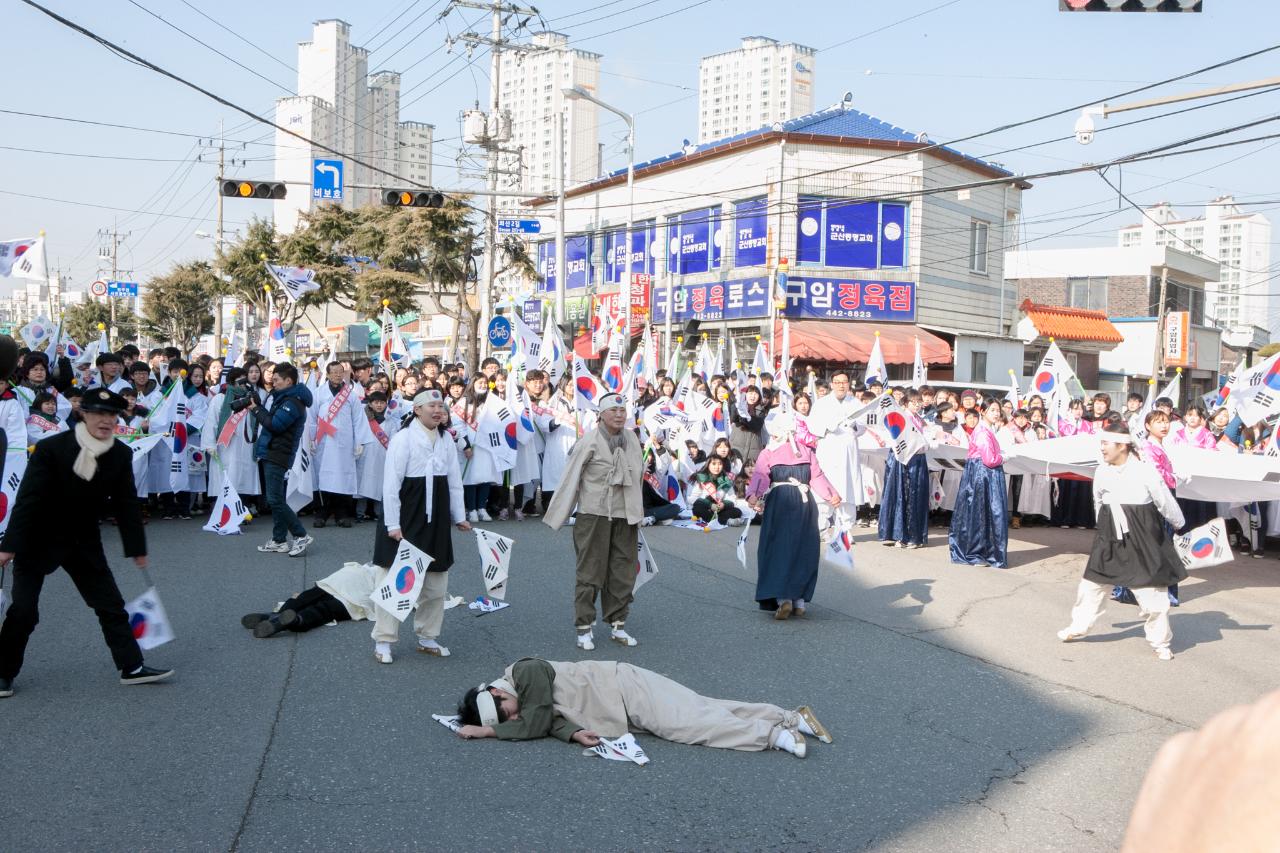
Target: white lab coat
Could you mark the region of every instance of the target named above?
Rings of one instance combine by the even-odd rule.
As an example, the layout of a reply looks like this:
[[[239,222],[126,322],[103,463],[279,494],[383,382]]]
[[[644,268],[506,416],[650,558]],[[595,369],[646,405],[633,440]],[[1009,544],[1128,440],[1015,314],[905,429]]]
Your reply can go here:
[[[816,456],[824,475],[839,494],[844,504],[851,508],[868,502],[865,496],[858,450],[858,435],[865,430],[857,424],[840,423],[863,406],[851,393],[842,400],[837,400],[833,392],[817,400],[807,420],[808,428],[817,439]]]
[[[575,424],[573,403],[566,401],[558,394],[551,404],[552,417],[548,419],[548,431],[546,437],[541,476],[541,487],[544,492],[553,492],[558,488],[578,436]],[[579,415],[583,432],[593,427],[596,419],[595,413],[584,412]],[[550,427],[553,423],[557,426],[553,431]]]
[[[257,462],[253,458],[253,444],[257,434],[257,426],[251,414],[246,414],[232,434],[227,446],[221,448],[217,443],[220,430],[219,421],[225,394],[217,394],[209,401],[208,412],[201,435],[200,445],[207,454],[218,453],[218,462],[209,461],[207,494],[211,497],[217,497],[220,493],[222,480],[219,470],[225,474],[234,488],[241,497],[262,494]]]
[[[405,477],[422,477],[447,476],[449,488],[449,510],[451,521],[456,524],[466,520],[457,448],[448,431],[433,436],[415,419],[394,436],[387,449],[382,494],[384,522],[388,531],[400,528],[400,489]],[[429,481],[425,490],[425,509],[428,519],[433,515],[433,489]]]
[[[314,465],[316,490],[343,495],[355,496],[358,486],[355,449],[366,443],[369,435],[368,425],[357,393],[353,390],[334,417],[332,422],[337,434],[329,435],[316,445],[316,422],[321,418],[328,419],[330,403],[336,396],[326,381],[314,392],[314,401],[308,412],[306,435],[316,449]]]

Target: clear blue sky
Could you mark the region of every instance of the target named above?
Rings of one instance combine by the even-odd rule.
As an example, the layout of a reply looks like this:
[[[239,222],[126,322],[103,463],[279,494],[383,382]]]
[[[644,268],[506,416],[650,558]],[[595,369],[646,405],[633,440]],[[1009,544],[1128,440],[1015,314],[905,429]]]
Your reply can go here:
[[[855,107],[940,142],[1117,93],[1280,42],[1280,8],[1263,0],[1206,0],[1204,14],[1064,14],[1052,0],[799,0],[786,4],[742,0],[616,0],[543,0],[537,4],[550,25],[604,56],[601,97],[637,113],[640,158],[676,150],[683,137],[695,137],[697,64],[702,55],[735,48],[741,36],[758,34],[817,47],[817,104],[825,107],[852,90]],[[0,149],[0,190],[65,200],[72,204],[0,194],[0,240],[48,231],[49,263],[70,272],[72,289],[84,289],[98,271],[96,230],[114,226],[130,233],[121,264],[143,281],[178,261],[210,256],[212,246],[192,233],[212,230],[214,158],[193,139],[0,114],[0,146],[156,160],[72,158]],[[354,43],[377,46],[369,68],[406,69],[402,88],[428,93],[401,116],[434,124],[441,142],[435,153],[437,183],[452,186],[458,112],[487,93],[487,58],[470,67],[439,50],[444,37],[481,13],[461,9],[436,26],[433,0],[287,1],[136,0],[142,5],[284,87],[296,87],[296,42],[308,39],[312,20],[337,16],[352,24]],[[123,60],[16,0],[5,0],[9,80],[0,108],[204,135],[214,135],[222,118],[236,140],[270,140],[270,131],[179,85]],[[1280,113],[1280,93],[1269,93],[1104,134],[1086,149],[1070,141],[1000,155],[997,151],[1070,134],[1075,117],[1059,118],[961,144],[963,150],[995,159],[1023,174],[1111,157]],[[274,99],[286,92],[187,39],[126,0],[45,0],[48,6],[123,46],[269,118]],[[1165,200],[1190,205],[1229,192],[1241,199],[1280,199],[1280,140],[1132,166],[1123,171],[1124,190],[1142,204]],[[1139,219],[1131,210],[1094,222],[1060,216],[1116,211],[1116,196],[1095,176],[1085,175],[1039,181],[1024,197],[1025,235],[1034,246],[1114,244],[1114,227]],[[1280,50],[1159,89],[1160,94],[1277,75]],[[228,229],[270,210],[266,203],[228,201]],[[623,164],[620,123],[601,128],[611,167]],[[271,178],[270,159],[247,163],[238,175]],[[235,151],[235,157],[270,158],[271,147],[259,144]],[[194,7],[261,47],[270,58],[207,20]],[[1278,121],[1245,131],[1241,137],[1280,133]],[[374,40],[374,34],[412,3],[412,9]],[[93,208],[91,204],[146,212],[132,213]]]

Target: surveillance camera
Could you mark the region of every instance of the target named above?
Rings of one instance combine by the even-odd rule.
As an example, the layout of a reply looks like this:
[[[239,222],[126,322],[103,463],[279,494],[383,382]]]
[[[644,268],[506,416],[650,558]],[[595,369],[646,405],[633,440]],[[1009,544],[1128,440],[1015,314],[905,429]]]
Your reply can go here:
[[[1076,140],[1079,144],[1088,145],[1093,141],[1095,129],[1093,118],[1087,113],[1083,113],[1077,121],[1074,128],[1074,132]]]

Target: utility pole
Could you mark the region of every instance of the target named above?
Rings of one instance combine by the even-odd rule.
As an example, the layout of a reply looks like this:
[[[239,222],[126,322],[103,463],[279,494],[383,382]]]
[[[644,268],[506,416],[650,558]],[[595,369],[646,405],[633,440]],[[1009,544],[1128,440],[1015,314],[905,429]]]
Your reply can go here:
[[[130,236],[131,232],[121,234],[116,226],[110,229],[103,229],[98,232],[101,239],[110,241],[109,248],[105,245],[100,249],[99,256],[104,259],[109,256],[111,262],[111,275],[110,282],[115,282],[119,280],[119,247]],[[114,347],[117,336],[116,298],[107,295],[110,311],[110,322],[108,336],[108,345]]]
[[[488,152],[487,187],[489,195],[485,227],[485,268],[481,278],[478,299],[480,315],[477,331],[477,346],[480,356],[487,354],[487,327],[495,300],[493,293],[497,260],[498,222],[498,182],[502,167],[502,155],[516,152],[503,145],[510,140],[510,119],[503,114],[501,104],[501,82],[502,54],[506,51],[530,52],[547,48],[517,43],[503,36],[504,21],[524,16],[518,27],[526,25],[529,18],[541,17],[537,10],[501,0],[452,0],[440,15],[441,19],[459,6],[490,12],[490,34],[486,37],[470,31],[446,40],[450,51],[455,40],[465,42],[469,56],[478,44],[487,46],[491,52],[489,107],[483,136],[463,140],[477,143]]]
[[[1162,380],[1164,375],[1163,353],[1166,312],[1165,308],[1167,293],[1168,270],[1166,266],[1162,266],[1159,293],[1159,300],[1156,312],[1156,339],[1153,365],[1152,378]],[[1177,406],[1179,402],[1175,400],[1173,405]]]
[[[217,208],[216,217],[215,254],[222,249],[224,222],[223,218],[224,198],[220,190],[224,178],[225,152],[225,140],[223,122],[220,118],[218,171],[215,191]],[[215,299],[213,337],[213,357],[220,358],[222,350],[223,318],[223,297],[219,294]]]

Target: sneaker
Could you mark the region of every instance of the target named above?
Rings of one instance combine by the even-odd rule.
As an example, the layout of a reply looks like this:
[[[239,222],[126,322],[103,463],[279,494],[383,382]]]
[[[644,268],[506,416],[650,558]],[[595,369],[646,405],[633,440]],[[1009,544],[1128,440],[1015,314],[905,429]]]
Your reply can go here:
[[[257,551],[265,553],[287,553],[291,550],[288,542],[277,542],[273,540],[268,540],[268,542],[258,546]]]
[[[730,519],[727,523],[729,525],[727,526],[736,527],[744,526],[747,522],[746,518],[739,517],[739,518]]]
[[[260,623],[270,618],[272,614],[266,613],[250,613],[242,617],[241,623],[243,628],[252,630]]]
[[[589,632],[577,634],[576,643],[578,649],[586,651],[593,651],[595,647],[593,639],[593,632]]]
[[[799,731],[803,734],[815,737],[824,744],[832,743],[833,739],[828,731],[818,720],[809,706],[802,706],[795,711],[800,717]]]
[[[612,628],[610,636],[611,640],[624,646],[631,647],[638,645],[638,641],[627,633],[620,624]]]
[[[671,526],[674,520],[670,519],[666,519],[658,522],[659,526]]]
[[[537,508],[536,505],[531,502],[526,502],[526,503],[522,510],[523,514],[526,518],[536,518],[540,516],[540,513]]]
[[[646,516],[642,519],[641,526],[646,527],[654,525],[656,521],[654,517],[650,516]]]
[[[295,610],[289,609],[282,609],[278,615],[278,619],[279,623],[283,628],[287,629],[301,621],[299,615]]]
[[[475,523],[479,521],[478,513],[473,510],[467,512],[466,515],[468,522]]]
[[[336,523],[338,527],[343,528],[351,528],[353,525],[352,519],[343,517],[345,518],[338,519]]]
[[[802,759],[806,756],[807,748],[804,736],[799,731],[790,729],[782,729],[777,734],[772,748],[790,753]]]
[[[318,517],[313,521],[313,528],[318,529],[323,529],[326,525],[326,519]]]
[[[313,537],[308,534],[294,540],[292,547],[288,551],[289,556],[294,557],[302,555],[310,544],[314,541]]]
[[[1070,642],[1076,640],[1083,639],[1086,635],[1082,632],[1072,632],[1070,628],[1066,628],[1057,632],[1058,639],[1063,642]]]
[[[880,544],[885,547],[893,547],[897,544],[892,540],[882,540]]]
[[[509,514],[507,509],[503,508],[498,513],[497,520],[501,521],[505,521],[509,519]]]
[[[421,640],[420,638],[417,651],[423,654],[439,657],[448,657],[451,653],[449,649],[441,645],[435,640]]]
[[[0,678],[0,698],[8,698],[14,696],[13,679],[7,678]]]
[[[924,547],[922,543],[906,543],[904,547],[908,549],[918,549]]]
[[[1170,661],[1174,659],[1174,656],[1170,649],[1166,647],[1167,648],[1160,648],[1155,650],[1155,654],[1158,660],[1163,661]]]
[[[183,510],[178,512],[177,518],[181,520],[191,520],[192,516],[189,511]]]
[[[380,642],[375,644],[374,657],[379,663],[386,664],[391,664],[393,661],[390,644]]]
[[[153,683],[167,679],[175,673],[172,669],[162,670],[143,665],[137,671],[130,673],[121,671],[120,684],[131,685]]]
[[[477,520],[481,522],[491,522],[494,520],[485,509],[477,510]]]
[[[512,519],[518,522],[525,520],[525,515],[520,509],[516,509],[512,511]]]

